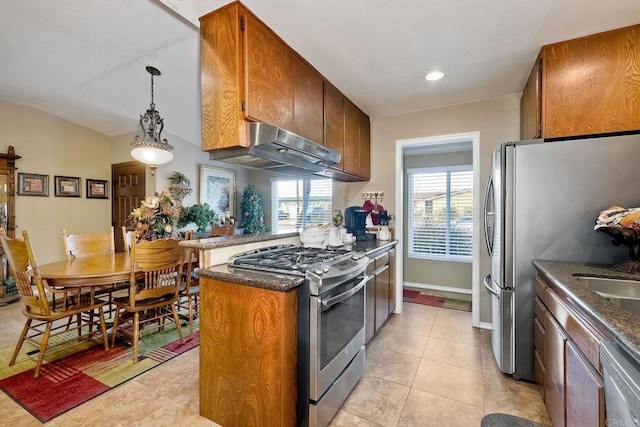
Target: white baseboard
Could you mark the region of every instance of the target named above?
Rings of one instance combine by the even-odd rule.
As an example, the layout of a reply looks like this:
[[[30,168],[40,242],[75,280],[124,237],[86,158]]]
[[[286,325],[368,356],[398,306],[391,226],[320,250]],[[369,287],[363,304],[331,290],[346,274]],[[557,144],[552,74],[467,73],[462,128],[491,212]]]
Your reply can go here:
[[[433,285],[420,283],[407,282],[403,282],[404,286],[421,289],[427,289],[446,292],[451,292],[456,293],[467,294],[472,295],[472,289],[466,289],[454,287],[450,287],[437,285]]]
[[[492,330],[493,328],[492,324],[491,323],[483,322],[479,322],[478,328],[483,329]]]

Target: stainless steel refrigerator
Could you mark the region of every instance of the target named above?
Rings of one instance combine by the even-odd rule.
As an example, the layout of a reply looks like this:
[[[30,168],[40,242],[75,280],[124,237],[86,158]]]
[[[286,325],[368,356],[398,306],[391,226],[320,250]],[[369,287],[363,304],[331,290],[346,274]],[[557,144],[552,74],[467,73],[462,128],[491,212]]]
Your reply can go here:
[[[594,262],[612,265],[628,258],[627,248],[612,246],[610,237],[592,230],[599,212],[613,205],[628,207],[640,207],[640,135],[631,135],[548,142],[543,140],[522,141],[502,144],[494,151],[492,175],[487,187],[484,210],[485,238],[492,263],[491,274],[484,278],[484,285],[491,294],[492,306],[492,347],[499,369],[517,379],[533,380],[534,340],[534,277],[536,273],[532,263],[534,259]]]

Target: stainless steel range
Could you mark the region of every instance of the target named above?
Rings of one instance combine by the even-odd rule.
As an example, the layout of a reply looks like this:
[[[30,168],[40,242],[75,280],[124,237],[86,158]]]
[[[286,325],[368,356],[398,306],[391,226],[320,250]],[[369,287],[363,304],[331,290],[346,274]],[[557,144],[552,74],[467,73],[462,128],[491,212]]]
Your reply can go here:
[[[234,256],[227,262],[232,267],[258,270],[272,273],[303,276],[306,283],[299,289],[298,312],[298,425],[326,426],[364,373],[365,367],[365,284],[368,279],[365,272],[370,260],[361,253],[342,250],[300,247],[287,245],[263,248]]]

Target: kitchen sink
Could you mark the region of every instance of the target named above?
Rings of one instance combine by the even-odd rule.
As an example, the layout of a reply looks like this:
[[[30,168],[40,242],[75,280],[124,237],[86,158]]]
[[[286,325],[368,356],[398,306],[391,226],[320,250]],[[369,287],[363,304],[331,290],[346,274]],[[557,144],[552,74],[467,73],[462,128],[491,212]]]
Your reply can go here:
[[[588,288],[592,290],[601,296],[609,300],[614,305],[640,316],[640,281],[632,280],[603,278],[584,276],[577,276],[576,278],[584,282]]]

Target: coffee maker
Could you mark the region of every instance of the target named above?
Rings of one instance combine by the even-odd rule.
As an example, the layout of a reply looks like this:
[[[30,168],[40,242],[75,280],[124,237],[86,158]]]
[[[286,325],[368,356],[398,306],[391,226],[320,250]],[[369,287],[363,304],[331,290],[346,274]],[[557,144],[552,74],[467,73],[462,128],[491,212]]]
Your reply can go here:
[[[356,240],[356,241],[372,240],[376,240],[376,235],[372,233],[368,233],[366,230],[366,218],[368,214],[368,211],[358,206],[352,206],[345,209],[345,224],[348,233],[352,233]]]

